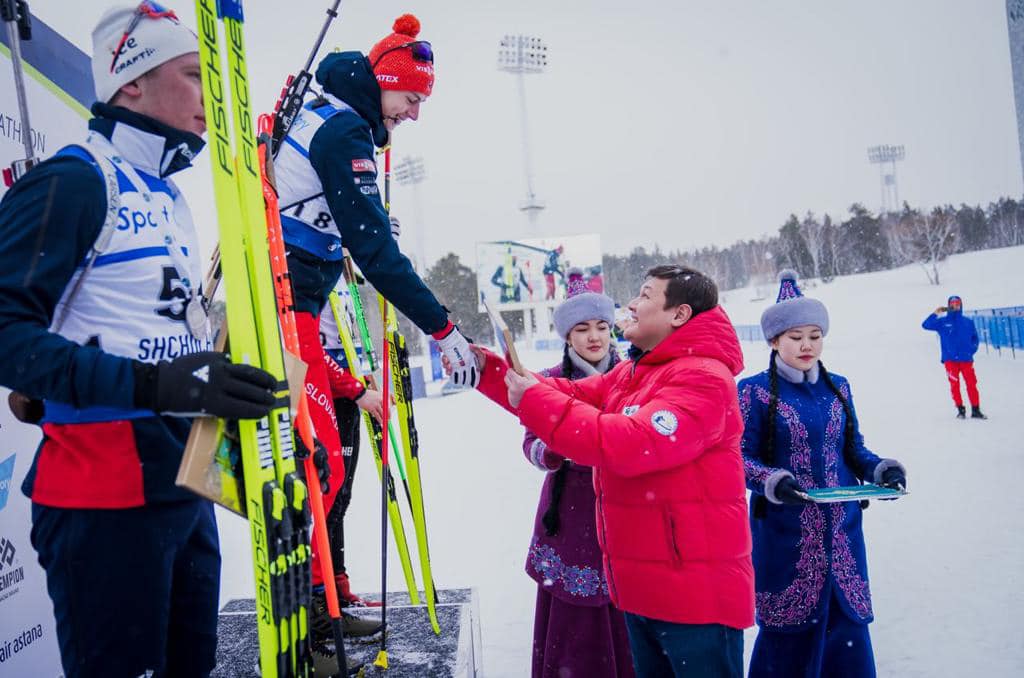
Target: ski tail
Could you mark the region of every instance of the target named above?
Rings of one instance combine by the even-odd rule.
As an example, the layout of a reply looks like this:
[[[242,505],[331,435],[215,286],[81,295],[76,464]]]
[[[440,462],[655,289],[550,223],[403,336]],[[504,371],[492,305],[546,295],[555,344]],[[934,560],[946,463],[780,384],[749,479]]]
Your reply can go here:
[[[363,411],[362,415],[381,482],[387,484],[388,498],[388,514],[397,551],[412,605],[420,605],[419,591],[414,573],[405,530],[395,491],[395,482],[392,474],[384,475],[381,460],[381,449],[384,432],[381,424],[368,413]],[[351,325],[336,291],[329,295],[329,304],[339,330],[339,336],[350,372],[367,387],[377,389],[372,374],[364,374],[352,335]],[[367,351],[364,345],[364,356]]]
[[[389,371],[385,370],[384,379],[391,379],[402,442],[402,448],[409,477],[409,488],[411,492],[411,507],[428,614],[434,633],[440,635],[441,630],[436,612],[437,595],[433,577],[429,551],[419,456],[419,441],[413,412],[411,375],[406,340],[399,330],[394,310],[387,301],[379,297],[385,318],[390,318],[385,331],[388,337],[389,361],[393,368]]]
[[[418,436],[412,412],[412,394],[408,355],[405,345],[405,340],[399,329],[397,314],[392,304],[378,293],[378,301],[384,326],[384,346],[389,355],[384,357],[383,380],[392,382],[396,406],[399,412],[399,423],[408,473],[408,488],[411,492],[410,499],[429,620],[436,635],[440,635],[441,631],[436,612],[437,598],[430,559],[418,453]],[[385,160],[384,187],[384,210],[390,215],[391,177],[391,145],[383,149]],[[392,365],[389,371],[388,362]]]

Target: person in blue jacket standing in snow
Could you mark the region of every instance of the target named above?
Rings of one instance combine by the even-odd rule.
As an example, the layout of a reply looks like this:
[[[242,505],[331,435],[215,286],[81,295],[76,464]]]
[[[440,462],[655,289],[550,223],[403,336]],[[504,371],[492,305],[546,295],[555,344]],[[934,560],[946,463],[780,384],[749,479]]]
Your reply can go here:
[[[939,336],[941,353],[940,359],[945,367],[952,397],[957,409],[957,419],[963,419],[967,416],[961,393],[960,378],[962,375],[972,409],[971,417],[977,419],[987,419],[980,409],[980,397],[977,387],[977,379],[973,364],[974,356],[979,346],[979,338],[974,323],[963,315],[962,299],[958,296],[949,296],[946,306],[938,308],[922,322],[923,329],[936,332]]]
[[[294,293],[301,357],[308,365],[306,388],[316,435],[326,448],[331,469],[330,489],[323,498],[328,515],[347,473],[330,396],[327,357],[320,341],[319,318],[344,269],[344,247],[372,286],[424,332],[431,335],[456,369],[453,380],[472,388],[480,379],[466,339],[448,318],[447,311],[419,277],[392,237],[392,225],[379,194],[376,149],[389,145],[393,130],[405,120],[418,120],[421,105],[431,95],[434,82],[433,48],[429,42],[419,39],[420,21],[408,13],[394,21],[393,32],[378,41],[366,55],[357,51],[332,52],[319,63],[315,76],[323,91],[311,93],[281,145],[275,166],[283,235]],[[330,639],[330,626],[320,588],[314,590],[313,635]],[[314,544],[313,583],[318,586],[329,573],[321,573]],[[355,628],[355,618],[346,617],[346,635],[362,635],[364,629]]]
[[[198,286],[203,271],[189,208],[170,176],[185,169],[201,148],[205,124],[197,37],[168,10],[145,1],[139,5],[107,11],[94,29],[92,66],[96,95],[89,135],[34,168],[14,184],[0,203],[0,382],[17,391],[41,414],[43,436],[22,489],[32,502],[31,540],[46,575],[64,673],[70,678],[127,678],[141,675],[206,676],[214,669],[221,560],[212,503],[174,484],[194,415],[260,419],[274,404],[274,377],[251,366],[231,364],[223,353],[213,352]]]
[[[864,445],[848,380],[827,370],[819,359],[829,326],[828,311],[820,301],[802,296],[793,271],[783,271],[778,301],[762,313],[761,327],[772,349],[768,369],[738,383],[740,406],[745,425],[742,447],[747,485],[753,494],[751,510],[758,632],[751,659],[749,677],[868,678],[875,676],[873,653],[867,625],[873,618],[862,524],[862,505],[857,502],[813,504],[803,490],[852,485],[867,481],[905,489],[907,473],[896,460],[880,459]]]

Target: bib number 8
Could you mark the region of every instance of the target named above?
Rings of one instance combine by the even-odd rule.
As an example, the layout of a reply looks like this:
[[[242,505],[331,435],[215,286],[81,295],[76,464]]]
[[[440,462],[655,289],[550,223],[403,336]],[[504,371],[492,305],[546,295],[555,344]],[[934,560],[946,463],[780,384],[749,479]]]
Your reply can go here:
[[[313,223],[317,228],[322,230],[327,228],[331,225],[332,217],[329,212],[320,212],[317,216],[313,221]]]

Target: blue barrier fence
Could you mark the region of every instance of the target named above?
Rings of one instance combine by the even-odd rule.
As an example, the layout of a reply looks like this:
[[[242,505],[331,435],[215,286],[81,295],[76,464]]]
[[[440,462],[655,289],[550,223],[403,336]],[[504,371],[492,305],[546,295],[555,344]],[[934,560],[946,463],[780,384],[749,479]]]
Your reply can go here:
[[[1024,350],[1024,306],[1008,307],[976,310],[964,313],[975,323],[981,344],[985,344],[986,353],[993,349],[1001,356],[1003,349],[1008,349],[1012,357],[1016,357],[1016,350]],[[765,340],[760,325],[733,325],[740,341],[761,342]],[[537,350],[547,350],[556,348],[553,343],[550,347],[541,340],[537,340]],[[561,349],[561,339],[556,342]]]
[[[1001,356],[1004,349],[1008,349],[1014,359],[1018,349],[1024,350],[1024,306],[1007,307],[975,310],[964,313],[974,322],[980,340],[985,346],[987,354],[992,348]]]

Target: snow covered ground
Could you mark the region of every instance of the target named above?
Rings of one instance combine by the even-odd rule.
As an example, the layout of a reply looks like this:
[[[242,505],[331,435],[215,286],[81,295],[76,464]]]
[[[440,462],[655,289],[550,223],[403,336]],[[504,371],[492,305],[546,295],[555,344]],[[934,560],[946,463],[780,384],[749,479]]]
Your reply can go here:
[[[828,304],[832,325],[822,360],[831,369],[850,378],[867,444],[881,455],[898,458],[908,467],[910,496],[897,502],[876,504],[865,515],[870,571],[877,620],[872,627],[879,673],[884,676],[1015,676],[1024,673],[1024,645],[1019,632],[1020,612],[1024,607],[1024,542],[1018,534],[1024,509],[1021,464],[1024,447],[1024,359],[979,352],[977,367],[983,407],[990,421],[955,421],[935,336],[920,329],[920,321],[952,292],[962,295],[968,309],[1024,303],[1024,247],[959,255],[942,265],[943,285],[931,287],[918,267],[844,278],[805,290]],[[516,420],[473,392],[416,402],[434,574],[438,587],[476,587],[480,594],[485,671],[488,678],[528,676],[535,584],[522,572],[542,476],[521,456],[521,429]],[[358,591],[374,589],[379,576],[379,488],[369,456],[359,466],[355,496],[347,524],[348,565]],[[220,513],[224,565],[222,600],[252,595],[248,534],[240,518]],[[776,298],[753,301],[754,289],[727,291],[724,304],[736,323],[756,323],[764,306]],[[763,343],[744,344],[748,374],[764,369],[768,353]],[[538,369],[558,362],[558,354],[525,352],[525,363]],[[389,586],[405,588],[394,557]],[[755,634],[747,632],[748,655]]]

